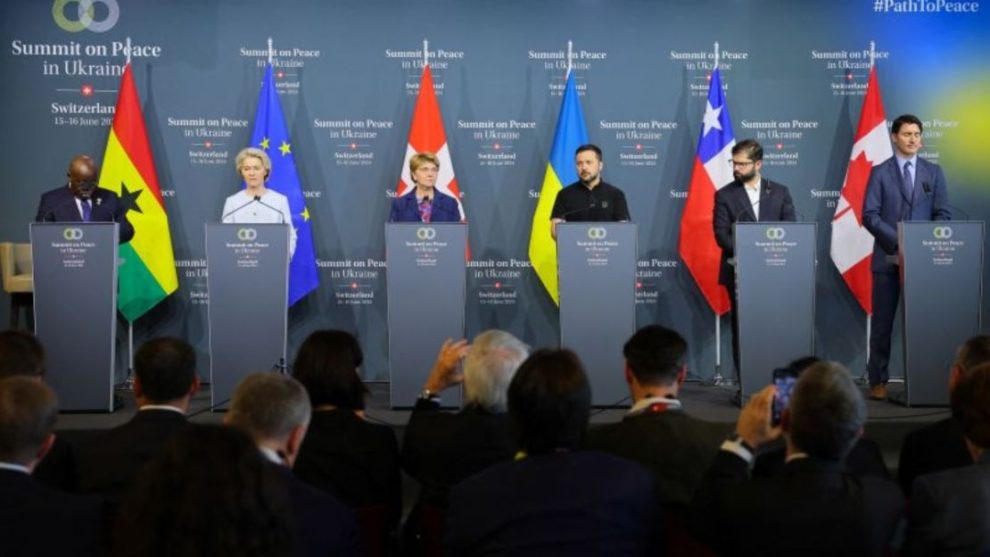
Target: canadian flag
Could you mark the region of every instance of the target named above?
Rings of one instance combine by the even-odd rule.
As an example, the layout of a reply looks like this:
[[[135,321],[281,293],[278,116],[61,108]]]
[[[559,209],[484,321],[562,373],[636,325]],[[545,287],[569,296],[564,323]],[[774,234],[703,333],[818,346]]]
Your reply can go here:
[[[862,213],[868,180],[873,167],[893,156],[875,66],[870,71],[868,85],[846,176],[832,221],[831,258],[860,305],[867,314],[872,314],[872,278],[870,266],[875,239],[863,225]]]
[[[421,79],[419,92],[412,119],[407,148],[396,192],[397,196],[410,192],[414,186],[409,169],[409,160],[416,154],[425,151],[435,153],[439,159],[440,165],[435,188],[457,200],[462,222],[466,220],[460,193],[449,152],[441,114],[434,88],[430,66],[426,63]]]

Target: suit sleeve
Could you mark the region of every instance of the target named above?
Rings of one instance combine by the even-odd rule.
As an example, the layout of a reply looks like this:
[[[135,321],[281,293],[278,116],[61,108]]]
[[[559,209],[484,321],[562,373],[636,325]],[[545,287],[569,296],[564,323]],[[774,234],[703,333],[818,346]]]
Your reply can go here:
[[[914,484],[908,512],[908,518],[904,544],[900,554],[904,557],[937,555],[938,551],[933,539],[933,535],[936,530],[936,520],[937,510],[928,484],[924,478],[918,478]]]
[[[50,214],[54,208],[48,206],[50,205],[48,201],[49,197],[47,193],[40,198],[39,205],[35,219],[35,222],[54,221],[54,215]]]
[[[698,539],[703,541],[720,554],[728,553],[732,542],[723,530],[712,528],[713,524],[723,525],[729,523],[726,518],[725,501],[727,497],[726,492],[748,480],[749,475],[747,462],[732,452],[725,450],[720,450],[708,470],[689,510],[688,519],[689,530]]]
[[[127,209],[118,196],[116,200],[116,205],[114,213],[114,221],[119,224],[119,243],[123,244],[129,242],[133,237],[135,233],[132,225],[127,218]]]
[[[550,219],[560,218],[564,218],[563,216],[568,212],[567,204],[562,201],[561,194],[564,190],[562,189],[557,192],[551,212]]]
[[[796,222],[796,213],[792,198],[788,188],[781,186],[783,196],[780,215],[780,220],[783,222]]]
[[[399,222],[399,212],[397,207],[399,203],[400,197],[396,196],[392,200],[388,222]]]
[[[885,252],[892,254],[897,252],[898,242],[896,228],[883,220],[881,213],[883,202],[883,191],[884,185],[880,174],[886,171],[886,163],[872,168],[868,182],[862,212],[863,224],[881,246]],[[897,187],[895,183],[892,187]]]
[[[932,220],[938,221],[943,220],[952,220],[951,210],[948,197],[946,181],[941,166],[935,165],[935,174],[934,197]]]
[[[290,260],[294,254],[297,243],[297,232],[293,221],[291,209],[287,197],[282,197],[279,208],[285,223],[289,224],[289,248]]]
[[[732,226],[733,225],[731,212],[724,195],[720,195],[716,192],[713,219],[713,225],[715,238],[718,245],[725,253],[728,258],[734,256],[734,242]]]

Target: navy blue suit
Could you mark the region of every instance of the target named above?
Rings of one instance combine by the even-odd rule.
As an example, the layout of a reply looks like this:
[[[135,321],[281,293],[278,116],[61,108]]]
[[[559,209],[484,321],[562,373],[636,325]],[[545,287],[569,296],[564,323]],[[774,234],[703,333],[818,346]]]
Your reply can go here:
[[[905,184],[895,156],[874,167],[870,174],[862,213],[864,226],[875,238],[871,267],[873,275],[871,330],[870,335],[870,355],[867,367],[871,386],[887,383],[890,352],[890,338],[899,297],[900,283],[897,265],[887,260],[887,256],[898,254],[897,223],[903,221],[951,220],[951,216],[944,174],[938,165],[917,157],[913,185]]]
[[[422,222],[414,188],[410,192],[393,199],[389,218],[389,222]],[[461,222],[461,217],[458,202],[452,197],[434,189],[433,194],[431,222]]]
[[[96,188],[93,193],[91,199],[92,210],[90,222],[119,222],[119,242],[124,243],[130,241],[134,234],[134,230],[126,217],[127,209],[115,193],[103,188]],[[68,186],[62,186],[44,193],[41,197],[35,222],[81,222],[82,218],[74,196]]]

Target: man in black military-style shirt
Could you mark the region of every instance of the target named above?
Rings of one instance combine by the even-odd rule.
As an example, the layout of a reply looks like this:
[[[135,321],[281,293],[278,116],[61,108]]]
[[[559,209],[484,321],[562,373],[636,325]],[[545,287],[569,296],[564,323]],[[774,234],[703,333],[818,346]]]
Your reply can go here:
[[[601,171],[603,166],[601,149],[593,144],[586,144],[577,148],[575,158],[579,181],[564,187],[557,195],[551,214],[551,234],[556,240],[556,224],[562,222],[597,222],[601,221],[622,222],[631,220],[625,197],[621,190],[601,180]]]

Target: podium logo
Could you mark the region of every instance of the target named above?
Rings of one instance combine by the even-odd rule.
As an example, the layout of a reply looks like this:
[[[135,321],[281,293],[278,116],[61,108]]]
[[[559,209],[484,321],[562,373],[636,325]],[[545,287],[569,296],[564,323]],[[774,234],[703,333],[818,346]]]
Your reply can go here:
[[[257,233],[256,229],[250,228],[242,228],[237,231],[237,236],[239,240],[244,241],[254,241],[257,237]]]
[[[782,240],[786,234],[784,229],[779,227],[771,227],[766,230],[766,235],[767,239],[774,240]]]
[[[63,232],[64,239],[72,241],[80,241],[83,237],[83,230],[80,228],[66,228]]]
[[[596,240],[601,240],[607,237],[607,230],[602,227],[592,227],[587,230],[587,235],[589,239]]]
[[[433,240],[436,236],[436,232],[435,228],[429,227],[421,227],[416,230],[416,235],[419,240]]]
[[[65,31],[74,33],[86,30],[97,33],[109,31],[116,25],[120,15],[120,10],[117,0],[55,0],[52,9],[52,13],[55,23]],[[104,6],[106,11],[105,18],[100,21],[95,21],[96,11],[95,4],[100,4]],[[66,7],[74,14],[70,17],[66,17]],[[75,10],[70,9],[72,5],[76,5]]]
[[[946,240],[951,238],[953,234],[952,228],[948,226],[938,226],[933,228],[933,234],[934,238],[942,240]]]

